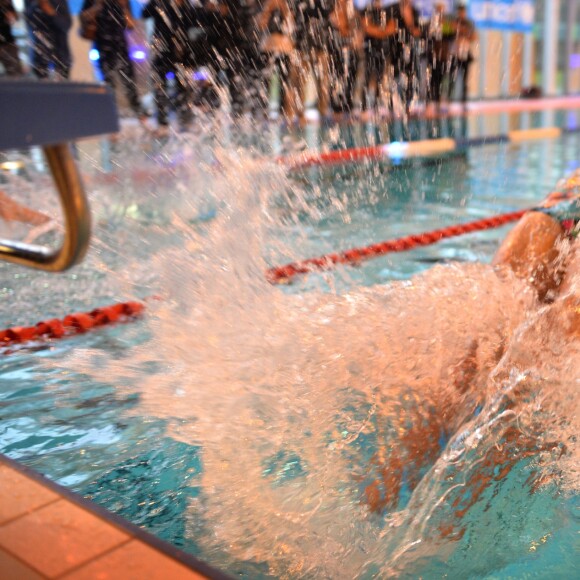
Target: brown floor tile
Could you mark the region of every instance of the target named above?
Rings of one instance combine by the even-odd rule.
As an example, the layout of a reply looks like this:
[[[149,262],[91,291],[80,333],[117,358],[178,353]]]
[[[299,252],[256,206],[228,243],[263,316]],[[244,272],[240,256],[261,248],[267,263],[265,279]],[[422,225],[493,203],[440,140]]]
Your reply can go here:
[[[89,563],[65,576],[62,580],[191,580],[206,578],[138,540],[134,540],[129,543]]]
[[[50,577],[55,577],[92,559],[127,540],[129,535],[77,506],[63,499],[0,527],[0,546],[21,559],[38,571]]]
[[[6,465],[0,465],[0,525],[7,521],[15,518],[58,499],[59,496],[54,492],[45,488],[41,485],[30,479]]]
[[[41,580],[45,578],[18,560],[16,558],[0,549],[0,577],[4,580]]]

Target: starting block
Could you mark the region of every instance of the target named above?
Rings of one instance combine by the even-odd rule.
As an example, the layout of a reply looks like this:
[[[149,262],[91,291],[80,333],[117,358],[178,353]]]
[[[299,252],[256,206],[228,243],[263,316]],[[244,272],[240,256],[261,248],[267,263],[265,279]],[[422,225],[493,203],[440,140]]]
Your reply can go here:
[[[0,113],[2,117],[2,129],[0,133],[0,150],[27,148],[33,146],[42,147],[60,199],[65,219],[65,234],[61,249],[55,250],[42,246],[7,240],[0,240],[0,259],[38,269],[55,272],[66,270],[82,260],[89,246],[91,226],[90,211],[81,178],[70,149],[69,142],[89,137],[117,132],[119,128],[118,117],[114,96],[110,89],[100,84],[66,83],[7,79],[0,79]]]

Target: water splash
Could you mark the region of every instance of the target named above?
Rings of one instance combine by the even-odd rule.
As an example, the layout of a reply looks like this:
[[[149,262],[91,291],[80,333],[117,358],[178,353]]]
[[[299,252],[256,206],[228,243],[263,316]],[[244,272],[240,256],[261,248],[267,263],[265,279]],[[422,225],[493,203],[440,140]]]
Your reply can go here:
[[[577,491],[577,418],[568,403],[578,386],[579,347],[568,335],[571,299],[540,308],[524,282],[498,277],[489,265],[471,264],[437,266],[410,280],[366,288],[351,283],[347,291],[323,291],[314,277],[308,292],[270,286],[262,276],[267,265],[309,243],[303,231],[325,213],[313,194],[290,180],[281,167],[243,149],[214,143],[209,159],[203,136],[170,143],[154,160],[159,165],[135,186],[136,151],[119,164],[131,188],[104,184],[93,190],[99,222],[98,240],[88,262],[76,275],[87,280],[81,291],[72,279],[61,291],[40,275],[31,275],[33,291],[37,280],[63,295],[62,302],[110,293],[116,299],[158,293],[164,300],[151,304],[145,338],[118,357],[109,348],[88,344],[47,359],[43,367],[59,374],[71,369],[86,382],[103,384],[123,400],[138,389],[139,403],[123,410],[124,416],[146,417],[169,438],[196,448],[196,493],[188,495],[185,534],[209,562],[234,570],[240,561],[258,564],[263,574],[278,577],[383,577],[445,574],[481,576],[525,560],[532,546],[538,552],[558,541],[564,549],[572,543],[574,520],[568,498]],[[349,199],[343,198],[330,205],[348,221]]]

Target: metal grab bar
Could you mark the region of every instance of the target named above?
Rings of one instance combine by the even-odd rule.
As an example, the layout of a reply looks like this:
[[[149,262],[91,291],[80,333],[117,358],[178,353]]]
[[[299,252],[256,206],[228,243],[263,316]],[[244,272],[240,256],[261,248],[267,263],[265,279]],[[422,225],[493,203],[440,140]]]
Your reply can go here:
[[[118,131],[118,119],[113,93],[103,85],[74,83],[58,83],[3,79],[0,83],[0,149],[14,149],[38,145],[42,147],[60,199],[65,221],[65,236],[61,248],[56,250],[43,246],[7,240],[0,240],[0,259],[10,262],[52,272],[63,271],[80,262],[85,255],[89,245],[91,225],[90,213],[81,178],[67,141]]]
[[[65,219],[65,235],[61,249],[51,251],[48,247],[5,240],[0,240],[0,259],[13,263],[53,272],[64,271],[82,260],[89,246],[91,226],[90,209],[84,191],[80,175],[68,144],[59,144],[43,147],[44,153],[58,191]]]

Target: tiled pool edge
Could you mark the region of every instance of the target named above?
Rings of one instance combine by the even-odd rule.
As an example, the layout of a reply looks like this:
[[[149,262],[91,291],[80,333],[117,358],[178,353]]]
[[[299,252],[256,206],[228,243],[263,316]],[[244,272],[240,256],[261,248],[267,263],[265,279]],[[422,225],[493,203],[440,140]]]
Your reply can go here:
[[[0,488],[2,492],[0,499],[0,525],[0,573],[7,562],[12,562],[15,567],[20,566],[17,578],[82,578],[84,570],[105,558],[114,562],[114,553],[124,547],[133,546],[138,548],[142,554],[149,552],[152,560],[169,567],[167,571],[170,575],[163,575],[163,570],[157,570],[161,574],[150,578],[209,578],[218,580],[232,578],[184,552],[174,546],[157,538],[148,532],[39,474],[33,470],[5,456],[0,453],[0,471],[4,476],[4,480],[0,476]],[[102,524],[104,535],[108,534],[109,527],[114,539],[106,542],[100,547],[92,545],[93,555],[81,556],[79,561],[66,564],[67,568],[61,571],[58,567],[43,571],[29,559],[18,553],[17,538],[19,524],[27,518],[49,510],[55,511],[64,502],[68,505],[72,511],[79,513],[79,509],[92,520],[96,519]],[[30,499],[26,498],[20,511],[12,505],[13,495],[4,487],[6,476],[13,472],[25,479],[33,487],[40,491],[40,496],[30,503]],[[38,549],[29,533],[24,534],[31,543],[25,547],[35,554]],[[35,527],[34,531],[36,536],[48,533],[48,529],[40,530],[38,525],[31,523]],[[106,577],[129,579],[127,572],[123,570],[123,575],[111,575]],[[110,574],[115,574],[108,562],[106,567]],[[60,526],[69,533],[66,522]],[[10,510],[16,514],[11,518]]]

